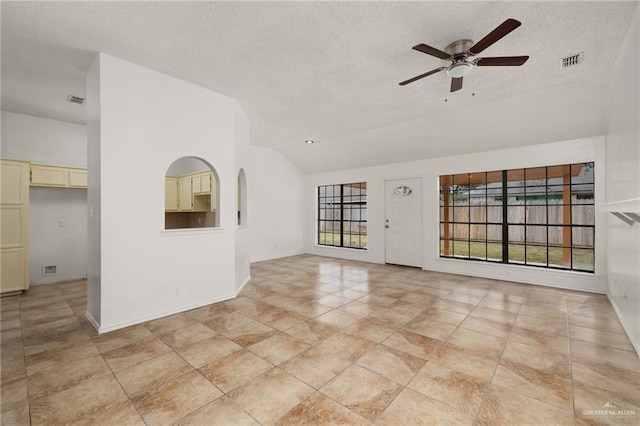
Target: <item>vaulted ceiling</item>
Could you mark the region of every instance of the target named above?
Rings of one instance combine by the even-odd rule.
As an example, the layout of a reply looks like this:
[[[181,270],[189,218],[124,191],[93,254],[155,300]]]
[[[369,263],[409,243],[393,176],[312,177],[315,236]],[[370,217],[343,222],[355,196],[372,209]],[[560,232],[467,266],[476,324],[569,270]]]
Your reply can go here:
[[[639,3],[633,2],[172,2],[1,2],[2,110],[85,124],[85,107],[65,102],[68,94],[85,97],[85,75],[99,51],[237,98],[251,122],[251,143],[276,149],[308,173],[343,169],[549,142],[605,134],[612,74],[621,46]],[[477,56],[530,55],[529,61],[521,67],[477,67],[467,76],[462,90],[449,94],[449,77],[442,72],[403,87],[397,83],[446,64],[443,60],[410,49],[421,42],[442,49],[455,40],[467,38],[477,41],[509,17],[521,21],[523,25]],[[563,70],[560,58],[584,51],[583,63]],[[303,143],[313,138],[315,145]]]

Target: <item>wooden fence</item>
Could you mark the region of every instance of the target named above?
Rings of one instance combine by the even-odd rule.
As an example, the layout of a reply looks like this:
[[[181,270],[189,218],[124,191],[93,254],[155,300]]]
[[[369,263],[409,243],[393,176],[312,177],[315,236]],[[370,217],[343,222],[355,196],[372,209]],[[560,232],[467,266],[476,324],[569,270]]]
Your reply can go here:
[[[510,204],[507,211],[507,223],[509,223],[509,241],[519,243],[527,242],[554,245],[563,245],[563,212],[565,205],[551,203],[547,206],[543,203],[538,204],[530,202]],[[444,227],[449,226],[449,234],[452,239],[502,241],[502,205],[484,206],[471,204],[462,206],[449,207],[449,221],[458,223],[441,224],[441,236],[444,236]],[[575,204],[570,207],[571,213],[571,222],[575,225],[589,225],[585,227],[572,227],[572,240],[574,246],[593,247],[594,241],[594,228],[588,226],[594,224],[595,216],[595,207],[591,204]],[[498,225],[468,225],[469,222],[474,223],[495,223]],[[444,207],[442,207],[440,220],[444,222]]]

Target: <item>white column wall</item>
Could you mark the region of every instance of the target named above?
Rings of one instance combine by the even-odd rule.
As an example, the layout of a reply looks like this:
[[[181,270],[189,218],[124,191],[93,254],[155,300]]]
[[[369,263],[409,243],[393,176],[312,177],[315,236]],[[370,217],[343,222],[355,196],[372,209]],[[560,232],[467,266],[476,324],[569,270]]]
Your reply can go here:
[[[92,78],[99,70],[99,149],[90,150],[90,163],[99,150],[99,186],[90,185],[89,192],[99,192],[100,212],[100,241],[90,232],[90,245],[99,245],[100,332],[108,331],[233,297],[235,293],[235,232],[236,176],[235,157],[237,105],[235,100],[191,84],[106,55],[101,53]],[[167,168],[174,160],[184,156],[197,156],[208,162],[215,168],[220,179],[220,229],[164,230],[164,179]],[[89,145],[93,145],[91,135],[95,130],[95,123],[89,122]],[[94,274],[89,276],[89,287],[94,286]],[[88,90],[95,97],[96,90]]]
[[[612,80],[613,84],[611,110],[606,138],[607,180],[607,202],[615,202],[640,198],[640,133],[639,129],[640,115],[640,69],[638,55],[640,50],[639,11],[636,16],[622,49]],[[640,355],[640,224],[629,225],[608,214],[607,220],[609,237],[608,251],[608,286],[607,293],[636,350]]]

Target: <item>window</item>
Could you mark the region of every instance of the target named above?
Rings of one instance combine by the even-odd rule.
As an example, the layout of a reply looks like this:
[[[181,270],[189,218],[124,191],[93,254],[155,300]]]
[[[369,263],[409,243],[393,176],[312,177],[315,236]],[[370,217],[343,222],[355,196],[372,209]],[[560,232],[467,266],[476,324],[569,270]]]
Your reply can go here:
[[[595,207],[594,202],[594,162],[563,165],[440,176],[440,257],[446,257],[590,272],[594,272]]]
[[[367,186],[366,182],[318,186],[318,245],[345,247],[359,249],[366,249],[367,245],[367,203],[366,198]]]

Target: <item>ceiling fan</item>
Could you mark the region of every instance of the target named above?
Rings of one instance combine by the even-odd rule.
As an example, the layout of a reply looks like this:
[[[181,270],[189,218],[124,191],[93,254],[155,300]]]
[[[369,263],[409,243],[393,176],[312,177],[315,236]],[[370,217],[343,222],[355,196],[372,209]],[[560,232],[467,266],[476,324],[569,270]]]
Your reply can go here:
[[[524,64],[528,60],[529,56],[472,58],[520,26],[520,22],[514,19],[508,19],[478,42],[474,44],[473,40],[465,39],[458,40],[448,45],[443,51],[425,44],[419,44],[413,47],[413,49],[450,62],[448,66],[440,67],[402,82],[398,84],[403,86],[428,76],[445,70],[452,78],[450,92],[454,92],[460,90],[463,85],[463,77],[469,73],[476,66],[519,66]]]

